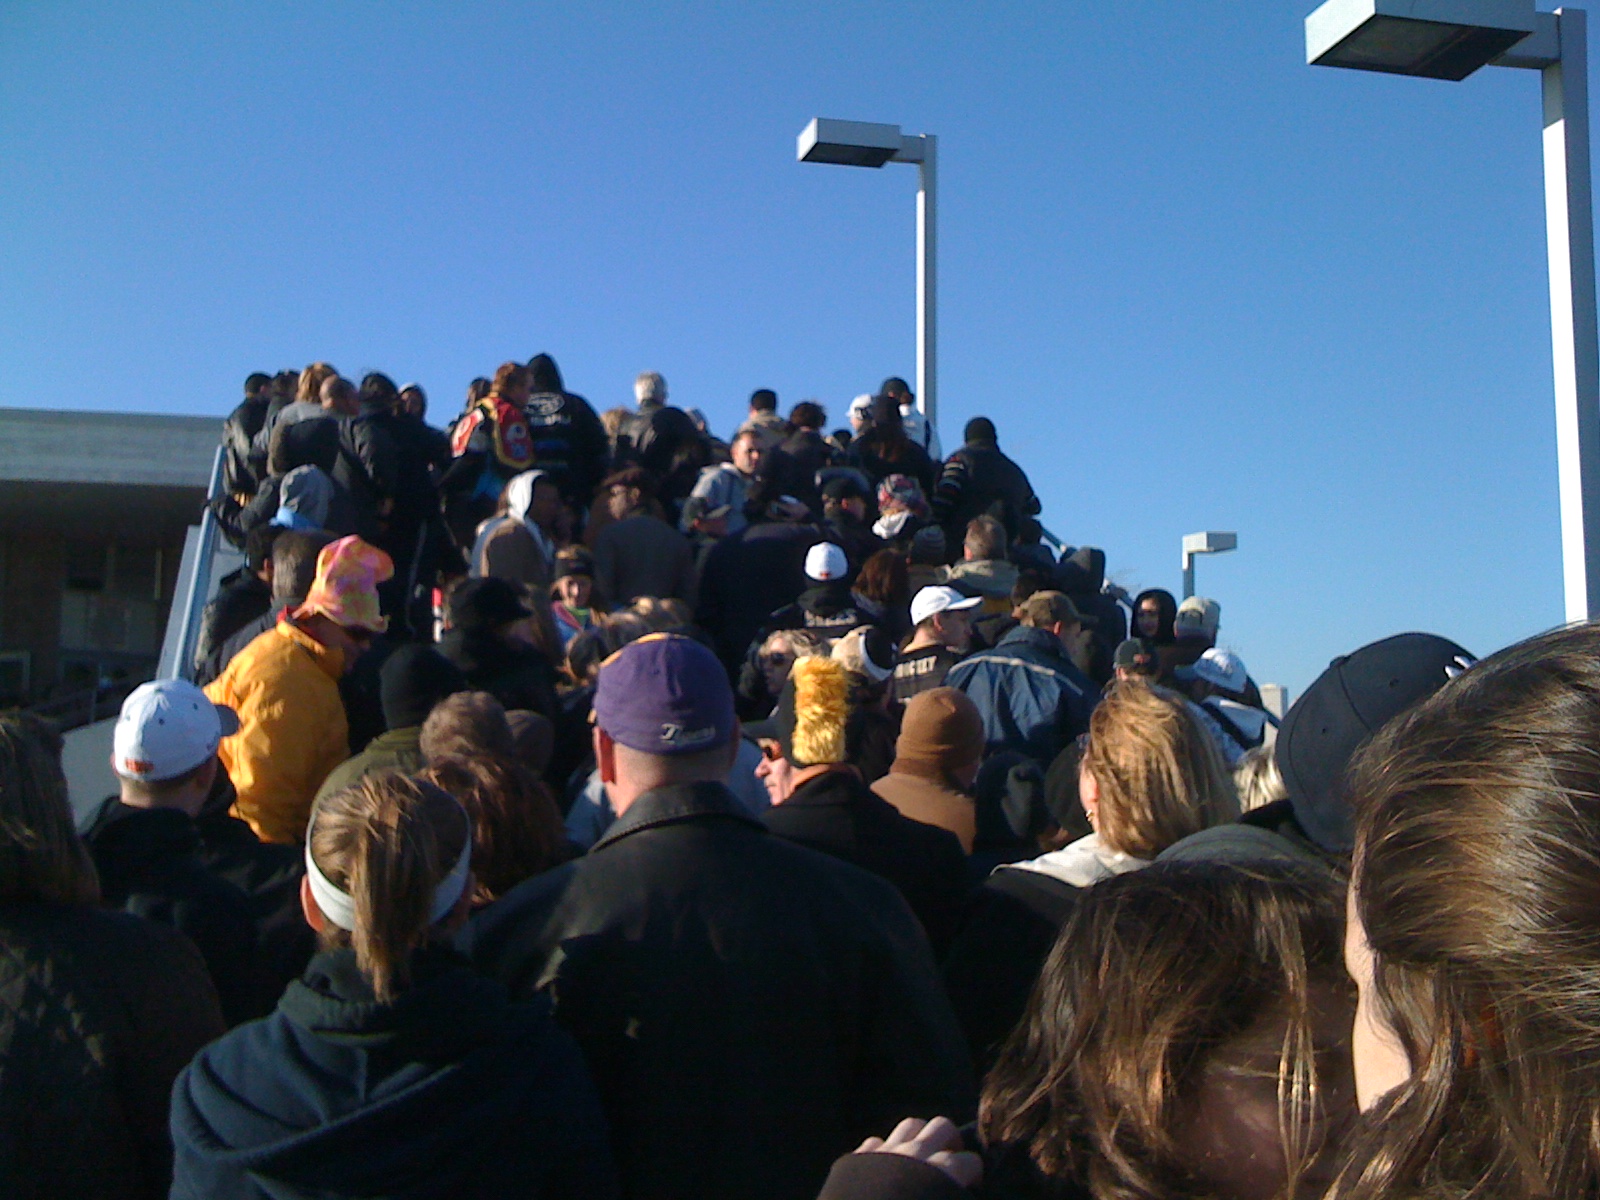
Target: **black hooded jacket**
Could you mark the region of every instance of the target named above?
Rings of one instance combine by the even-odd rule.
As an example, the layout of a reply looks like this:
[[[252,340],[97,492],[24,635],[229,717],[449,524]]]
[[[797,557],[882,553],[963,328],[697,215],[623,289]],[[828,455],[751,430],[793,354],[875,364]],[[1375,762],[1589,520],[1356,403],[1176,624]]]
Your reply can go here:
[[[548,355],[538,355],[530,363],[532,393],[523,409],[534,452],[532,467],[553,474],[565,499],[579,506],[587,505],[606,471],[610,442],[596,413],[585,398],[566,391],[558,366]]]
[[[193,823],[199,838],[198,860],[211,874],[243,892],[256,926],[258,963],[273,982],[271,998],[275,1001],[287,984],[301,975],[316,949],[315,935],[304,919],[299,899],[300,881],[304,873],[304,856],[299,846],[261,842],[248,823],[230,813],[237,794],[225,772],[219,771],[211,792]]]
[[[616,1183],[599,1103],[577,1049],[538,1002],[511,1004],[502,985],[480,977],[452,950],[432,946],[413,956],[413,985],[391,1003],[378,1003],[348,948],[320,953],[267,1019],[244,1026],[205,1048],[181,1074],[173,1088],[174,1200],[332,1200],[353,1197],[405,1200],[522,1197],[615,1197]]]
[[[1010,541],[1032,542],[1038,539],[1039,527],[1035,518],[1042,508],[1023,470],[992,442],[967,442],[945,461],[935,488],[929,493],[934,522],[944,526],[948,545],[959,546],[969,522],[979,515],[993,515],[1003,523]]]
[[[175,928],[187,935],[200,951],[215,985],[225,1020],[232,1026],[271,1011],[278,989],[258,960],[256,927],[249,900],[239,889],[209,872],[200,858],[201,842],[192,817],[176,808],[130,808],[113,795],[102,804],[85,836],[101,881],[103,900],[107,905]]]
[[[813,582],[794,603],[772,613],[760,636],[762,640],[773,632],[790,629],[804,629],[827,638],[838,638],[859,626],[876,624],[876,618],[856,604],[848,579]]]
[[[492,693],[508,710],[521,709],[534,711],[553,721],[559,719],[560,709],[555,687],[556,680],[554,666],[534,647],[497,635],[489,630],[456,628],[447,631],[438,644],[438,651],[461,671],[471,688]]]

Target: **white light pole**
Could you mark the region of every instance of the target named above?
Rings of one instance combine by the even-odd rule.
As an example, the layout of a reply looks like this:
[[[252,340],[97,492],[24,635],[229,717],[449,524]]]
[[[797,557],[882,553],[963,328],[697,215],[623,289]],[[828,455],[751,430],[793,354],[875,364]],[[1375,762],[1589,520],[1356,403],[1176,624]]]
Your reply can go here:
[[[1532,0],[1329,0],[1305,19],[1308,63],[1460,81],[1484,64],[1537,69],[1542,73],[1545,188],[1566,619],[1575,622],[1600,613],[1600,341],[1597,337],[1596,294],[1587,84],[1586,13],[1576,8],[1536,13]]]
[[[1237,546],[1237,535],[1233,532],[1206,531],[1184,535],[1182,542],[1183,600],[1195,595],[1194,557],[1198,555],[1220,553],[1235,550]]]
[[[917,406],[930,426],[937,430],[936,325],[936,220],[937,139],[934,135],[903,135],[898,125],[844,121],[816,118],[798,135],[797,160],[880,169],[887,162],[915,163],[920,173],[917,200]]]

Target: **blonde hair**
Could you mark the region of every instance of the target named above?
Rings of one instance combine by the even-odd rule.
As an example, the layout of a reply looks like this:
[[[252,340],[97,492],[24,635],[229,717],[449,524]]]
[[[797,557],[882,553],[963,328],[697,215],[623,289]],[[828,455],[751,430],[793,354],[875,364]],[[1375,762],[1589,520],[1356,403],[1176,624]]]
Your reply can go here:
[[[692,623],[692,614],[685,602],[676,598],[661,598],[650,596],[640,596],[634,600],[627,611],[639,617],[654,633],[682,628]]]
[[[1242,811],[1248,812],[1287,797],[1287,790],[1275,761],[1272,746],[1258,746],[1247,751],[1233,767],[1233,776]]]
[[[1097,832],[1109,848],[1146,860],[1192,833],[1236,818],[1240,808],[1234,784],[1210,735],[1201,727],[1180,697],[1138,679],[1115,683],[1093,712],[1083,766],[1098,786]]]
[[[825,657],[796,658],[789,677],[793,685],[794,729],[791,740],[794,764],[807,766],[840,763],[846,759],[845,728],[849,712],[849,685],[848,674],[842,664]]]
[[[336,370],[330,363],[318,361],[308,366],[301,372],[298,380],[295,398],[297,402],[321,404],[321,389],[325,380],[338,375]]]
[[[310,856],[330,882],[353,899],[356,929],[350,933],[328,924],[321,935],[324,945],[353,945],[359,968],[369,980],[378,1002],[391,1002],[408,983],[410,956],[433,935],[431,909],[435,890],[453,868],[468,838],[468,819],[461,805],[437,785],[393,771],[379,771],[319,802],[312,814],[309,835]]]

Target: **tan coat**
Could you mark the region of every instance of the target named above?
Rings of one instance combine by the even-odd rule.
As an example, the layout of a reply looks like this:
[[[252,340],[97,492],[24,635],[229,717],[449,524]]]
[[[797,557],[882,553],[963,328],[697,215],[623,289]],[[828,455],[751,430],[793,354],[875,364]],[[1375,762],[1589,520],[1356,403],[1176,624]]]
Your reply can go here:
[[[533,535],[519,520],[508,518],[483,534],[476,549],[477,557],[472,565],[474,573],[480,576],[499,578],[543,592],[552,583],[552,565]]]
[[[971,854],[976,830],[975,804],[972,798],[942,782],[916,775],[897,773],[892,768],[890,773],[872,784],[872,790],[907,818],[948,830],[958,837],[965,853]]]

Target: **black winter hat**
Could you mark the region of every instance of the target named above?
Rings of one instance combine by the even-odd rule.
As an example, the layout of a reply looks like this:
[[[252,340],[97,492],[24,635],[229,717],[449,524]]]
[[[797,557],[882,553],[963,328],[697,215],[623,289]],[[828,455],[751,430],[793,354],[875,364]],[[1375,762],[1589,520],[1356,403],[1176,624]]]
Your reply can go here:
[[[1354,843],[1354,813],[1345,785],[1346,769],[1359,747],[1389,721],[1437,691],[1453,675],[1474,661],[1461,646],[1441,636],[1412,632],[1380,640],[1334,660],[1284,716],[1273,752],[1297,821],[1318,846],[1329,853],[1349,854]]]
[[[413,643],[399,647],[388,656],[379,672],[381,705],[386,727],[390,730],[420,726],[436,704],[468,686],[460,670],[429,645]]]
[[[457,586],[450,594],[448,602],[448,617],[451,627],[464,630],[491,630],[531,615],[531,611],[523,602],[517,588],[506,580],[491,576],[468,579]]]

